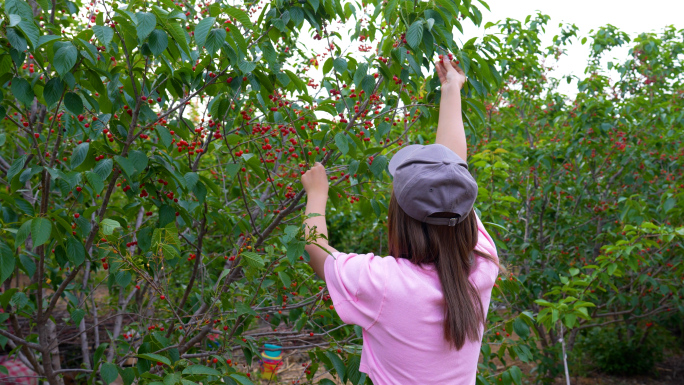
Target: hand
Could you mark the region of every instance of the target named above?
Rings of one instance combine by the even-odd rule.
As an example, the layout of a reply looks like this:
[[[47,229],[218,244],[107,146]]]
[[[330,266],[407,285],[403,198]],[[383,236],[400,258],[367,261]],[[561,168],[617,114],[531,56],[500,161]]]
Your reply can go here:
[[[467,79],[463,70],[453,61],[449,61],[447,55],[443,55],[443,59],[435,63],[436,69],[438,75],[443,89],[447,88],[456,87],[457,90],[461,90]]]
[[[327,198],[329,186],[325,168],[320,162],[316,162],[313,167],[308,170],[301,178],[301,181],[308,196],[324,196]]]

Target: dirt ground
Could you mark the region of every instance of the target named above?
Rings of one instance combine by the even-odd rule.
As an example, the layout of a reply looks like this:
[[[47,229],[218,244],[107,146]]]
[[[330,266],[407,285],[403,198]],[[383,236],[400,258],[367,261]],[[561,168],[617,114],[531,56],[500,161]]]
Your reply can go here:
[[[657,375],[628,377],[612,376],[596,372],[592,372],[584,376],[571,376],[570,381],[571,385],[684,385],[684,353],[666,353],[665,361],[656,365]],[[260,379],[258,363],[252,363],[252,378],[255,384],[265,385],[278,384],[292,384],[299,380],[301,384],[307,383],[302,364],[309,361],[308,355],[303,352],[285,354],[283,367],[278,372],[278,380],[272,380]],[[336,384],[343,385],[322,367],[318,369],[314,380],[314,384],[324,378],[328,378]],[[532,365],[509,359],[506,361],[513,365],[517,365],[525,374],[529,374],[534,369]],[[566,385],[565,377],[557,377],[553,385]],[[531,383],[524,380],[523,383]]]
[[[585,376],[575,376],[571,374],[570,383],[574,385],[684,385],[684,352],[666,354],[664,362],[656,364],[657,374],[650,376],[640,376],[628,377],[612,376],[593,371]],[[250,370],[252,381],[256,384],[265,385],[306,383],[305,368],[301,365],[310,361],[307,353],[303,351],[284,351],[283,365],[279,371],[276,380],[260,379],[259,365],[256,359],[248,369],[242,362],[236,369],[243,371]],[[321,364],[314,378],[314,383],[318,383],[322,379],[326,378],[337,384],[343,384],[328,373]],[[103,303],[102,300],[109,294],[106,285],[99,285],[95,290],[95,298],[98,303]],[[510,357],[506,357],[506,361],[511,365],[517,365],[526,374],[533,370],[534,366],[510,359]],[[566,380],[562,376],[555,380],[554,385],[566,385]],[[19,285],[26,284],[30,281],[27,277],[22,276],[19,281]],[[58,301],[57,311],[66,307],[64,301]],[[270,324],[263,323],[264,332],[270,328]],[[283,328],[284,324],[280,324],[279,329]],[[511,338],[516,338],[515,333]]]

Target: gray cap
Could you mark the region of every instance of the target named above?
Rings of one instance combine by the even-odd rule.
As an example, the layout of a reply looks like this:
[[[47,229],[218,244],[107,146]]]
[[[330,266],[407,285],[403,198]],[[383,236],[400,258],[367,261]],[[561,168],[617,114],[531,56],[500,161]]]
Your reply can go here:
[[[393,178],[393,190],[399,205],[410,217],[429,224],[454,226],[464,220],[471,211],[478,193],[478,187],[475,180],[469,172],[467,163],[459,156],[446,146],[439,144],[421,145],[415,144],[404,147],[393,156],[389,163],[388,169]],[[429,218],[429,215],[439,212],[447,212],[455,214],[452,218]]]

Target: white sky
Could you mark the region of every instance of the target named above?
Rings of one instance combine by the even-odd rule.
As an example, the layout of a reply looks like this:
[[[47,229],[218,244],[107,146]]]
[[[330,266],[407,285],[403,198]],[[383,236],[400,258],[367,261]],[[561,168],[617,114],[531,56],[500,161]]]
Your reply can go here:
[[[542,36],[542,48],[551,45],[553,36],[560,32],[559,23],[574,23],[579,29],[578,34],[580,38],[588,35],[589,31],[610,24],[627,33],[633,38],[644,32],[653,32],[660,33],[665,26],[672,25],[678,29],[684,29],[684,0],[576,0],[572,1],[550,0],[486,0],[492,12],[483,11],[483,26],[489,21],[494,22],[508,18],[524,21],[527,15],[536,15],[537,11],[550,16],[546,31]],[[551,75],[555,77],[572,74],[582,77],[589,55],[589,40],[584,46],[577,42],[566,48],[568,53],[560,58],[557,68]],[[464,26],[465,41],[474,36],[483,36],[485,30],[469,24]],[[618,48],[607,54],[603,63],[615,57],[624,60],[629,50],[628,45],[624,48]],[[570,95],[576,94],[576,81],[569,84],[561,82],[561,92]]]
[[[579,28],[578,35],[580,39],[588,35],[590,30],[609,24],[616,26],[620,30],[626,32],[633,38],[642,32],[660,32],[666,25],[674,25],[678,30],[684,28],[684,0],[571,0],[486,0],[492,12],[488,11],[482,6],[478,6],[483,13],[482,27],[488,22],[504,21],[507,17],[523,22],[527,15],[536,15],[538,10],[551,17],[542,38],[542,48],[551,44],[553,36],[560,32],[559,22],[573,23]],[[550,75],[556,78],[572,74],[582,77],[589,56],[589,41],[583,46],[576,40],[572,45],[566,48],[567,54],[561,57],[556,70]],[[454,29],[456,33],[454,38],[457,43],[462,43],[475,36],[483,37],[485,31],[483,27],[478,28],[468,21],[464,23],[464,35],[460,36],[459,31]],[[301,44],[315,53],[325,53],[324,40],[313,42],[306,32],[300,38]],[[605,55],[603,64],[613,58],[625,59],[629,48],[617,48]],[[560,92],[573,97],[576,93],[576,81],[569,84],[563,80],[560,85]],[[307,74],[318,84],[322,76],[322,66],[326,58],[319,58],[320,65],[318,70],[311,67]],[[353,33],[353,18],[346,27],[335,23],[332,27],[346,37]],[[360,44],[356,41],[349,50],[360,55],[368,55],[371,53],[358,53],[357,48]],[[498,32],[494,28],[490,28],[489,33]],[[370,43],[374,49],[378,42]],[[476,0],[472,0],[474,4],[479,4]],[[348,45],[341,43],[343,48]]]

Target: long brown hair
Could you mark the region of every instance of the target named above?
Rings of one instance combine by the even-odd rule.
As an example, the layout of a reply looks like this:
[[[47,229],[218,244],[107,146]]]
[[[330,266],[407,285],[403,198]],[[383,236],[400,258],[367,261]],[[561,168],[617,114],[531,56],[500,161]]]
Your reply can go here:
[[[445,340],[449,342],[450,346],[460,350],[468,340],[474,342],[481,341],[479,327],[485,323],[485,312],[477,288],[468,280],[476,254],[499,265],[493,256],[474,249],[478,242],[478,225],[474,211],[470,212],[466,219],[452,227],[448,226],[426,224],[407,215],[399,205],[393,192],[392,192],[388,213],[388,235],[389,255],[399,258],[405,258],[417,265],[434,265],[441,281],[445,302],[444,310],[445,314],[444,329]],[[444,213],[434,213],[433,217],[450,217],[454,214]]]

